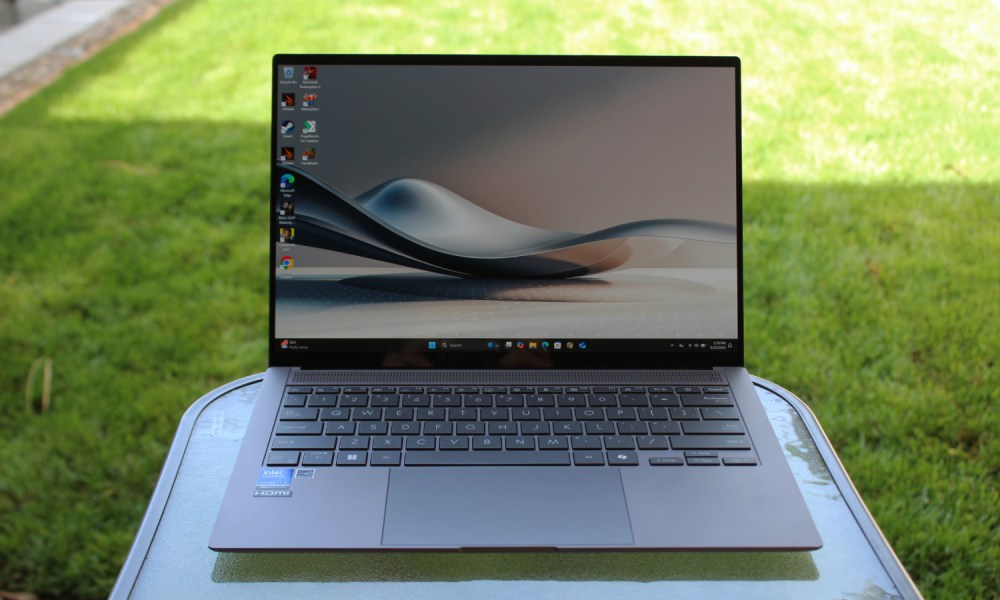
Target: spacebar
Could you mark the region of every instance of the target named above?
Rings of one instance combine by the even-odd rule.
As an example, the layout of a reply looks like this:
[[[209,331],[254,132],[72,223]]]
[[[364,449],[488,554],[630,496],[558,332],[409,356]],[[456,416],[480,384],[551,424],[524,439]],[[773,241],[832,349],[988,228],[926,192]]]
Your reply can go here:
[[[448,452],[406,452],[404,462],[405,466],[555,466],[570,466],[570,458],[567,452],[548,451],[540,452],[526,452],[522,451],[510,452],[482,451]]]

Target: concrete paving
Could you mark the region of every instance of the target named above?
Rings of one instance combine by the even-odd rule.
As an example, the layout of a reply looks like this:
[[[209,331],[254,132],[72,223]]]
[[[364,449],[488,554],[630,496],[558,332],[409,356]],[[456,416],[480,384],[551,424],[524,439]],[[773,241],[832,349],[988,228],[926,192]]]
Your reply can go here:
[[[34,16],[0,33],[0,79],[40,58],[63,43],[85,32],[131,4],[133,0],[71,0]]]

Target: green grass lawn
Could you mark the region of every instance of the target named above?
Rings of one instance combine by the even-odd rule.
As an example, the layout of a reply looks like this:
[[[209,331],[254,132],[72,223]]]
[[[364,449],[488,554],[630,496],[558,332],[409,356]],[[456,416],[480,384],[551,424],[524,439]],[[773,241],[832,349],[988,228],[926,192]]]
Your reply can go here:
[[[743,58],[746,319],[749,369],[798,393],[814,409],[879,524],[927,598],[997,597],[1000,586],[1000,381],[995,363],[1000,352],[1000,9],[996,2],[922,3],[771,2],[749,7],[726,2],[370,2],[349,0],[300,8],[266,2],[181,0],[138,30],[64,76],[0,120],[0,491],[0,590],[33,592],[45,597],[106,596],[132,541],[179,418],[193,399],[226,381],[265,369],[270,55],[277,52],[349,52],[737,54]],[[53,361],[52,408],[41,414],[36,383],[30,412],[25,409],[25,386],[30,367],[40,357]]]

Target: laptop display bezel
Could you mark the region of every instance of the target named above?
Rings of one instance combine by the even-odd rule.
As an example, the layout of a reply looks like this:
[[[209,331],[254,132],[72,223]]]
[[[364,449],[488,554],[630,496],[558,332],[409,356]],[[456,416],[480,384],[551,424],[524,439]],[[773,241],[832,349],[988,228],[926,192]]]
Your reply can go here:
[[[744,365],[742,165],[740,60],[736,57],[611,56],[465,55],[279,54],[273,57],[272,68],[270,169],[269,174],[270,203],[268,232],[269,260],[269,333],[268,362],[273,367],[332,368],[564,369],[705,368]],[[279,67],[290,64],[341,65],[426,65],[587,66],[708,67],[732,69],[735,89],[736,210],[737,298],[737,338],[727,348],[702,351],[661,349],[663,340],[592,340],[588,350],[575,352],[556,352],[537,350],[490,351],[477,348],[478,338],[448,340],[460,348],[477,347],[472,350],[453,349],[429,351],[422,340],[398,339],[342,339],[344,349],[313,351],[284,352],[276,333],[276,279],[277,249],[273,238],[279,194],[274,184],[278,146],[277,107]]]

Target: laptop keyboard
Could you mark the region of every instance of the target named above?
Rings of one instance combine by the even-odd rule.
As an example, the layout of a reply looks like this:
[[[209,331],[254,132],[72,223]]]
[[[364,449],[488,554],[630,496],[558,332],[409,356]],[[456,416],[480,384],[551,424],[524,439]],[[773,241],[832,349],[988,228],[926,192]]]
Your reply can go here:
[[[302,467],[533,466],[756,466],[758,461],[728,386],[616,386],[612,387],[538,386],[405,386],[383,387],[355,386],[287,386],[278,413],[266,462],[268,466]]]

